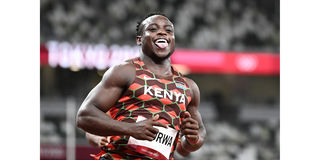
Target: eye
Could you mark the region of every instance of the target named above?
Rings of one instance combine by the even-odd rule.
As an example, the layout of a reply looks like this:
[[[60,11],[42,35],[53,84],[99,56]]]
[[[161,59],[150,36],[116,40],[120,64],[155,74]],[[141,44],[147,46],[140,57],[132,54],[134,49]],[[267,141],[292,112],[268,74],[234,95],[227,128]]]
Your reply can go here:
[[[151,28],[148,30],[152,31],[152,32],[157,30],[157,28],[153,28],[155,27]]]
[[[169,33],[170,33],[174,32],[170,29],[167,29],[165,30]]]

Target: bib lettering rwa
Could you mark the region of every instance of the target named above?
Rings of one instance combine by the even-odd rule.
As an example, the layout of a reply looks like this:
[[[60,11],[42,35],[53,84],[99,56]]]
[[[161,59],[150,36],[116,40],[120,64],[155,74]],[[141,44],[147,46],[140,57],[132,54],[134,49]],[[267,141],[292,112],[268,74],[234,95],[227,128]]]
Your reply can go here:
[[[128,142],[128,146],[131,148],[135,149],[135,151],[140,153],[145,154],[153,158],[155,158],[161,160],[168,160],[178,131],[174,129],[170,128],[166,128],[154,126],[155,128],[159,129],[159,131],[153,141],[143,140],[138,140],[133,137],[130,137]],[[146,119],[146,118],[142,116],[138,116],[137,122],[141,121]]]

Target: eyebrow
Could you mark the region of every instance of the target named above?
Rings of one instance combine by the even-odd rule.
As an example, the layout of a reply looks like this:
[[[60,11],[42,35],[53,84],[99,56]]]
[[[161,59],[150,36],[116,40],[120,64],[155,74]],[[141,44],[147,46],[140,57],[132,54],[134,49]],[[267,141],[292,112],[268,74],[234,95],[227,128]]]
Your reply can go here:
[[[167,27],[170,26],[168,27],[173,27],[173,25],[168,24],[163,26]],[[158,27],[158,24],[156,23],[153,23],[149,24],[149,26],[153,25],[157,25]]]

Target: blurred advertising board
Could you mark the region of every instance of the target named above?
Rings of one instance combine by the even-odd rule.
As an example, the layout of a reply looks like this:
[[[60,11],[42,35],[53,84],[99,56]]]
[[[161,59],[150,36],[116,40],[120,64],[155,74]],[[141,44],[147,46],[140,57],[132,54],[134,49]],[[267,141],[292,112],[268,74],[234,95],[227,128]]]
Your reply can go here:
[[[215,74],[234,74],[257,75],[280,75],[280,55],[275,53],[251,52],[232,52],[210,51],[177,48],[171,58],[173,64],[184,73]],[[121,46],[115,44],[107,47],[105,44],[91,44],[81,43],[73,44],[66,42],[50,41],[44,45],[40,45],[40,65],[48,65],[52,67],[72,68],[83,69],[82,68],[103,70],[120,63],[127,59],[134,58],[140,54],[140,50],[138,46],[133,46],[125,45]]]

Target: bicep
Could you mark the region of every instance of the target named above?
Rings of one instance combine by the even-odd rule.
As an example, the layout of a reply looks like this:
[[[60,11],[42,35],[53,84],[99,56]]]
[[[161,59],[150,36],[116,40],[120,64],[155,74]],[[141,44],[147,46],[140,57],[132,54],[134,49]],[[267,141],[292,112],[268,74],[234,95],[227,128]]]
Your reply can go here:
[[[85,100],[86,101],[83,102],[87,104],[83,106],[94,106],[101,110],[101,111],[106,112],[115,104],[127,87],[129,83],[131,83],[132,79],[135,75],[131,74],[133,70],[127,67],[123,66],[122,67],[116,66],[118,67],[112,68],[105,73],[101,81],[98,85],[93,88],[88,95]]]
[[[85,102],[93,105],[101,110],[101,111],[106,112],[113,106],[120,97],[124,89],[122,87],[118,86],[108,86],[106,87],[102,85],[104,84],[99,83],[88,95],[85,101]]]

